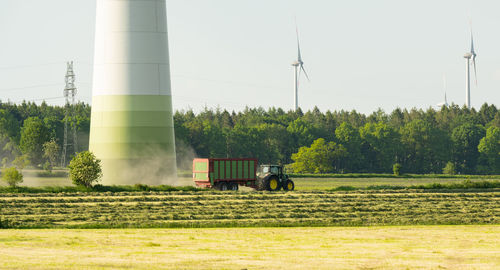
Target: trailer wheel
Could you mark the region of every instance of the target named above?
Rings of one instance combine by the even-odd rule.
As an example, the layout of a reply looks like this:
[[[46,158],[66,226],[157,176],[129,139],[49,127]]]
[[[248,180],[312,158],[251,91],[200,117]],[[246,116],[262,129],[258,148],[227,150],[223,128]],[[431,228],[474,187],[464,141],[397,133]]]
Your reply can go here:
[[[229,190],[234,191],[238,191],[239,187],[240,186],[236,183],[230,183],[229,186]]]
[[[225,182],[219,182],[218,184],[217,182],[216,188],[221,191],[227,191],[228,189],[228,184]]]
[[[281,188],[280,185],[279,179],[277,177],[273,176],[274,177],[270,177],[266,182],[266,189],[269,191],[277,191]]]
[[[283,188],[286,191],[293,191],[294,189],[294,182],[291,180],[287,180]]]

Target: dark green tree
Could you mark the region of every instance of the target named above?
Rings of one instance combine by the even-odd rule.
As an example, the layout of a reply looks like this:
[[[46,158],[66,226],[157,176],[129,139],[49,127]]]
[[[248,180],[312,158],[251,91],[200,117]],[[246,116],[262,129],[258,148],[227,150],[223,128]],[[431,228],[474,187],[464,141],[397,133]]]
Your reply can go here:
[[[480,173],[485,173],[500,174],[500,128],[492,126],[486,130],[486,136],[480,140],[478,147],[481,157],[481,168],[479,168]]]
[[[43,144],[49,140],[49,132],[43,122],[37,117],[30,117],[25,120],[23,126],[21,130],[20,147],[23,154],[27,155],[28,159],[30,160],[31,164],[36,166],[42,163],[43,159]]]
[[[343,145],[346,149],[347,153],[345,157],[341,162],[340,166],[343,172],[359,172],[363,171],[364,157],[362,153],[362,140],[358,129],[354,128],[352,125],[347,122],[343,122],[335,131],[336,138],[338,143]]]
[[[475,170],[479,156],[478,147],[480,141],[485,135],[485,130],[483,126],[479,125],[475,125],[471,123],[464,123],[464,124],[455,128],[452,133],[451,138],[453,142],[453,152],[452,150],[454,164],[458,165],[456,167],[457,172],[467,174],[471,174],[475,172]]]
[[[313,144],[309,147],[301,147],[298,152],[299,153],[292,154],[292,160],[295,162],[291,165],[294,172],[299,173],[329,173],[336,172],[338,163],[346,154],[346,149],[341,145],[337,144],[334,142],[326,142],[322,137],[313,142]]]

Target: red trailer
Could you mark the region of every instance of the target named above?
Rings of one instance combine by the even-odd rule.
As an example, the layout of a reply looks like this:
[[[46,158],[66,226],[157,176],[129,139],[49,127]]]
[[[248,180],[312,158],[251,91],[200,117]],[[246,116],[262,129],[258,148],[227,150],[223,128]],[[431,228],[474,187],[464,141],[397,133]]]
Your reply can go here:
[[[193,179],[198,187],[213,188],[221,190],[238,190],[239,185],[245,186],[253,188],[257,188],[257,184],[258,178],[257,174],[258,164],[258,160],[251,158],[219,158],[201,159],[193,159]]]

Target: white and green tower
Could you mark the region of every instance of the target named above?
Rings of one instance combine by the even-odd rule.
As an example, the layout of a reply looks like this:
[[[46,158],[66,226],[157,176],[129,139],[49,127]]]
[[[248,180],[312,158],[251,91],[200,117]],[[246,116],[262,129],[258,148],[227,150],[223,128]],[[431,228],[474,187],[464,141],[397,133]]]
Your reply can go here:
[[[103,171],[103,184],[112,185],[145,184],[151,185],[172,184],[176,176],[175,142],[173,120],[166,15],[166,0],[97,0],[96,31],[91,124],[89,149],[102,161]]]

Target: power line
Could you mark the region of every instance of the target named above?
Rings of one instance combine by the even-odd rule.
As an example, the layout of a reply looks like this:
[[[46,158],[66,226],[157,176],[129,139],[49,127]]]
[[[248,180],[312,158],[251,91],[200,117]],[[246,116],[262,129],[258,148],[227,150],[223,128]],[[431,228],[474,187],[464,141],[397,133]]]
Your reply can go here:
[[[21,87],[10,88],[6,88],[0,89],[1,92],[6,92],[18,90],[32,89],[35,88],[42,88],[56,86],[61,86],[62,83],[59,83],[55,84],[51,84],[37,85]]]
[[[46,66],[55,65],[64,64],[64,62],[52,62],[50,63],[36,64],[28,65],[10,66],[0,66],[0,69],[21,69],[25,68],[42,67]]]
[[[10,66],[0,66],[0,70],[5,69],[15,69],[34,68],[43,67],[53,65],[62,65],[67,63],[64,61],[60,61],[62,62],[54,62],[35,64],[26,65]],[[79,62],[77,63],[82,64],[92,66],[93,64],[94,63],[83,61],[73,61],[75,62]]]
[[[224,80],[217,80],[199,77],[190,76],[182,75],[172,75],[172,77],[191,79],[192,80],[205,81],[217,83],[221,83],[230,85],[241,86],[258,88],[275,89],[285,90],[288,88],[263,85],[256,84],[245,82],[232,81]]]

